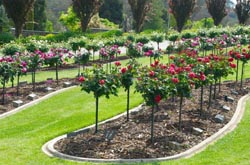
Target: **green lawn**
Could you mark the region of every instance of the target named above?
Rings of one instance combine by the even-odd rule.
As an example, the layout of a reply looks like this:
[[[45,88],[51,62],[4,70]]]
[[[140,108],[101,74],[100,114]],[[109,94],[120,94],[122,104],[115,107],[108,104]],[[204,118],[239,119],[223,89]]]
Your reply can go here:
[[[48,141],[58,136],[78,129],[94,123],[95,111],[95,101],[92,94],[87,94],[84,92],[80,92],[80,88],[76,87],[51,98],[25,110],[7,118],[0,120],[0,164],[12,165],[43,164],[47,165],[68,164],[77,164],[79,163],[49,157],[41,151],[41,147]],[[196,155],[189,159],[185,159],[166,162],[159,162],[159,164],[232,164],[250,164],[250,105],[248,102],[246,109],[247,109],[243,119],[239,126],[236,130],[220,140],[214,145],[209,146],[205,151]],[[107,119],[125,111],[126,107],[126,94],[123,89],[121,89],[118,97],[112,97],[109,100],[103,97],[100,99],[100,120]],[[142,102],[142,98],[137,94],[131,94],[131,107],[134,107],[138,105]],[[78,70],[69,70],[61,72],[66,74],[59,74],[66,77],[70,76],[74,77]],[[40,72],[37,79],[42,81],[43,78],[52,77],[47,73],[54,74],[54,72]],[[149,58],[142,58],[139,60],[143,63],[149,63]],[[250,77],[250,72],[244,72],[246,73],[245,77]],[[250,70],[250,66],[248,65],[245,70]],[[234,80],[235,76],[228,78]]]

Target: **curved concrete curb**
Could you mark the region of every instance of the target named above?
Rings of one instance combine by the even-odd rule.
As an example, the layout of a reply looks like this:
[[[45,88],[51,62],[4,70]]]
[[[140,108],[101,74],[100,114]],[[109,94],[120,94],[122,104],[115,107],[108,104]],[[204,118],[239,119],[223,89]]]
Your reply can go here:
[[[130,163],[147,162],[164,161],[182,158],[188,158],[199,152],[203,151],[208,145],[212,144],[216,141],[224,136],[228,133],[235,129],[242,118],[245,110],[245,105],[246,101],[250,98],[250,95],[245,95],[238,101],[237,108],[234,115],[228,124],[226,125],[216,133],[200,143],[186,151],[179,154],[167,157],[158,158],[140,159],[103,159],[85,158],[72,156],[61,153],[54,149],[54,144],[59,140],[66,137],[66,135],[63,135],[52,140],[43,145],[42,149],[44,153],[51,157],[57,157],[73,161],[86,162],[108,163]],[[110,119],[103,122],[102,123],[112,120],[115,118],[119,117],[125,114],[120,115]],[[93,125],[92,125],[88,127],[80,130],[83,130],[95,126]],[[137,110],[140,108],[137,108],[133,110]]]
[[[53,96],[63,92],[65,91],[73,88],[77,86],[70,86],[72,87],[64,88],[59,90],[48,94],[40,98],[30,102],[19,107],[15,109],[8,112],[4,113],[0,115],[0,119],[2,119],[11,115],[16,114],[16,113],[21,111],[24,110],[29,107],[37,104],[44,100],[45,100]]]

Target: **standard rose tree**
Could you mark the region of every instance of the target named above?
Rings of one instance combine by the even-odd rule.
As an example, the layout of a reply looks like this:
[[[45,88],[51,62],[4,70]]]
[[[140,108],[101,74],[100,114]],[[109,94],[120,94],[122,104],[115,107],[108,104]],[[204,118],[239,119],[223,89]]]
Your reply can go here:
[[[112,73],[111,74],[107,74],[104,70],[102,66],[98,65],[95,65],[92,70],[92,73],[89,73],[87,70],[86,73],[79,77],[79,81],[81,82],[80,87],[81,85],[81,90],[82,90],[88,93],[93,92],[94,96],[96,100],[96,118],[95,133],[99,132],[98,131],[98,113],[99,107],[98,109],[99,103],[99,98],[102,96],[106,96],[106,98],[109,98],[111,94],[117,96],[118,90],[120,83],[116,73],[114,72],[117,70],[112,71]]]
[[[167,74],[166,76],[165,67],[166,69],[165,65],[161,64],[159,64],[159,61],[155,61],[155,63],[149,67],[144,67],[140,68],[138,75],[138,79],[136,83],[136,91],[140,93],[144,99],[146,104],[147,105],[152,107],[151,120],[151,143],[155,142],[154,141],[154,116],[155,108],[160,102],[160,101],[168,96],[169,88],[168,80],[169,81]]]

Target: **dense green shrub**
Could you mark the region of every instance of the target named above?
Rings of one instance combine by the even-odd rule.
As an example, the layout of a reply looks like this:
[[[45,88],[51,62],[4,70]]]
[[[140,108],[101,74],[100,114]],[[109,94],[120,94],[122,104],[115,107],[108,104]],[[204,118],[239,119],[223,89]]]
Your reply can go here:
[[[0,33],[0,45],[3,44],[8,43],[14,40],[15,38],[11,33],[3,32],[4,33]]]

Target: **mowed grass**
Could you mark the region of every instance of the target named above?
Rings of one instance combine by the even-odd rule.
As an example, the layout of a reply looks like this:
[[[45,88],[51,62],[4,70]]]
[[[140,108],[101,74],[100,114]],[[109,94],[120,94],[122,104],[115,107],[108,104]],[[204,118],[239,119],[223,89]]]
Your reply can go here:
[[[92,124],[95,122],[95,100],[92,94],[87,94],[84,92],[80,92],[80,88],[76,87],[45,101],[7,118],[0,120],[0,164],[57,164],[61,162],[66,162],[56,159],[51,159],[41,151],[41,148],[44,143],[58,136]],[[109,99],[101,97],[99,105],[99,121],[104,120],[121,113],[126,110],[126,92],[121,90],[118,97],[113,96]],[[134,107],[138,105],[143,101],[139,94],[131,94],[131,107]]]
[[[41,150],[42,145],[48,141],[58,136],[92,124],[95,122],[95,101],[92,94],[81,92],[79,87],[76,87],[49,99],[41,103],[7,118],[0,120],[0,164],[12,165],[41,164],[49,165],[66,164],[78,164],[77,162],[73,162],[56,158],[51,158],[44,154]],[[154,164],[250,164],[250,143],[247,142],[250,140],[250,105],[248,102],[246,109],[247,109],[243,119],[239,126],[236,130],[217,142],[216,144],[210,146],[203,152],[196,155],[189,159],[185,159],[166,162],[158,162]],[[119,97],[112,97],[109,99],[102,97],[99,104],[100,110],[99,119],[103,120],[124,112],[126,108],[126,94],[123,89],[120,88]],[[143,100],[139,94],[131,94],[131,107],[134,107],[140,104]],[[39,72],[37,76],[37,80],[43,80],[54,75],[54,71],[49,71],[47,72]],[[67,78],[70,74],[73,78],[77,73],[77,69],[62,71]],[[250,77],[250,66],[247,64],[244,78]],[[145,65],[149,63],[149,58],[140,58],[139,61]],[[235,75],[231,75],[228,79],[235,80]],[[59,73],[60,77],[63,77],[63,74]],[[167,60],[165,56],[163,60]],[[92,164],[90,163],[82,163],[85,164]],[[126,63],[127,61],[121,62]]]

